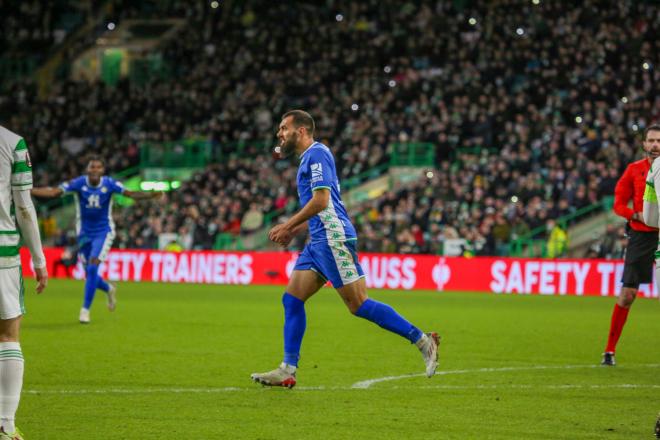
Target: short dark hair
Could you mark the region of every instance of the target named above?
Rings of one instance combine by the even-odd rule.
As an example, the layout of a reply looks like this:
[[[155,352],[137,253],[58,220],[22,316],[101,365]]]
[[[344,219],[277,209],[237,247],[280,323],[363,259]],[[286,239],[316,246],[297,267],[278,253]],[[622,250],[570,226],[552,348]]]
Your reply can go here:
[[[105,169],[105,162],[103,158],[97,155],[92,155],[88,158],[87,165],[88,165],[92,162],[100,162]]]
[[[312,117],[309,113],[302,110],[292,110],[285,113],[282,117],[283,120],[291,115],[293,123],[296,128],[303,126],[312,137],[314,135],[315,127],[315,123]]]
[[[644,129],[643,140],[646,141],[649,132],[652,131],[660,131],[660,124],[652,124],[648,126],[647,126],[645,130]]]

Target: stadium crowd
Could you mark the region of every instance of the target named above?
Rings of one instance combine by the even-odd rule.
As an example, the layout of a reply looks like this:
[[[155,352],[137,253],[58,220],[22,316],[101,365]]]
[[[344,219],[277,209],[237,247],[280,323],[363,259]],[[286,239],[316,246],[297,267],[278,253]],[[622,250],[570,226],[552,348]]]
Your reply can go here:
[[[660,116],[657,60],[658,42],[654,32],[660,23],[660,16],[652,2],[589,0],[576,4],[505,0],[494,2],[400,2],[392,0],[301,2],[297,6],[255,0],[223,4],[213,10],[206,1],[184,9],[188,25],[162,49],[173,75],[141,86],[124,81],[115,87],[67,81],[55,85],[50,97],[38,99],[32,83],[14,82],[0,105],[0,116],[9,118],[5,125],[26,136],[36,156],[35,182],[49,185],[79,174],[84,166],[83,149],[105,155],[111,172],[137,164],[141,141],[166,141],[201,135],[211,141],[222,160],[197,174],[162,205],[135,207],[118,215],[120,246],[150,247],[161,232],[180,233],[186,248],[209,248],[219,232],[240,233],[244,213],[264,213],[294,204],[293,175],[269,154],[255,149],[240,159],[227,160],[236,141],[258,140],[273,146],[279,115],[291,108],[305,108],[317,119],[317,138],[330,145],[336,156],[341,180],[389,162],[389,145],[396,142],[430,142],[436,153],[435,176],[352,210],[359,225],[362,249],[404,252],[437,252],[446,236],[467,238],[476,254],[502,253],[508,240],[611,194],[620,171],[638,155],[638,132]],[[115,19],[140,16],[140,10],[128,8]],[[179,11],[180,2],[168,2],[168,11]]]
[[[64,40],[68,33],[83,21],[88,11],[78,2],[67,0],[53,0],[49,1],[28,0],[19,2],[0,1],[0,27],[2,31],[0,35],[0,56],[25,57],[41,57]]]

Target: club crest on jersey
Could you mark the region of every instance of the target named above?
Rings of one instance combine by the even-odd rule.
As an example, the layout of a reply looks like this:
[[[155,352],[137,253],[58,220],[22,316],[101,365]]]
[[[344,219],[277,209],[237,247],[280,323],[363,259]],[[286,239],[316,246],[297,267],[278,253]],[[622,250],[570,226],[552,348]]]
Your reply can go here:
[[[312,183],[316,182],[324,180],[323,179],[322,163],[315,163],[310,165],[311,171],[311,179]]]
[[[105,186],[101,188],[101,192],[103,193],[107,193],[107,191],[108,191],[106,187]]]

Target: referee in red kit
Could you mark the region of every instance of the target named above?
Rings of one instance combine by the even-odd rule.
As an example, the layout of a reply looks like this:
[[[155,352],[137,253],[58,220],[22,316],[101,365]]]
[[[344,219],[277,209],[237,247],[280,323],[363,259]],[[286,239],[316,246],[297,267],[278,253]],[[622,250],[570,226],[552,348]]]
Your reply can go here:
[[[613,311],[607,344],[603,356],[601,364],[607,366],[614,366],[616,346],[626,321],[630,308],[636,297],[639,285],[652,282],[653,266],[656,249],[658,245],[658,229],[647,225],[643,221],[643,197],[645,189],[647,174],[655,158],[660,157],[660,144],[658,140],[660,133],[660,125],[651,125],[644,131],[643,149],[645,153],[645,158],[628,165],[625,171],[616,184],[613,211],[627,220],[628,244],[625,251],[623,276],[622,281],[623,285]],[[628,206],[631,201],[633,205],[632,209]]]

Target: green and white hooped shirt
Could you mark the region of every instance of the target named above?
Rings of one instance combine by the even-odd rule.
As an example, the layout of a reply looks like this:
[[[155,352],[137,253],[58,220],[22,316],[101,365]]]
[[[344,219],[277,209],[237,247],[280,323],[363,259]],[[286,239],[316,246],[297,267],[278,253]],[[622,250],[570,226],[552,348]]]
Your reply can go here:
[[[27,146],[23,138],[0,125],[0,269],[20,266],[19,247],[19,237],[14,211],[15,209],[11,190],[30,190],[32,186],[32,168]]]

